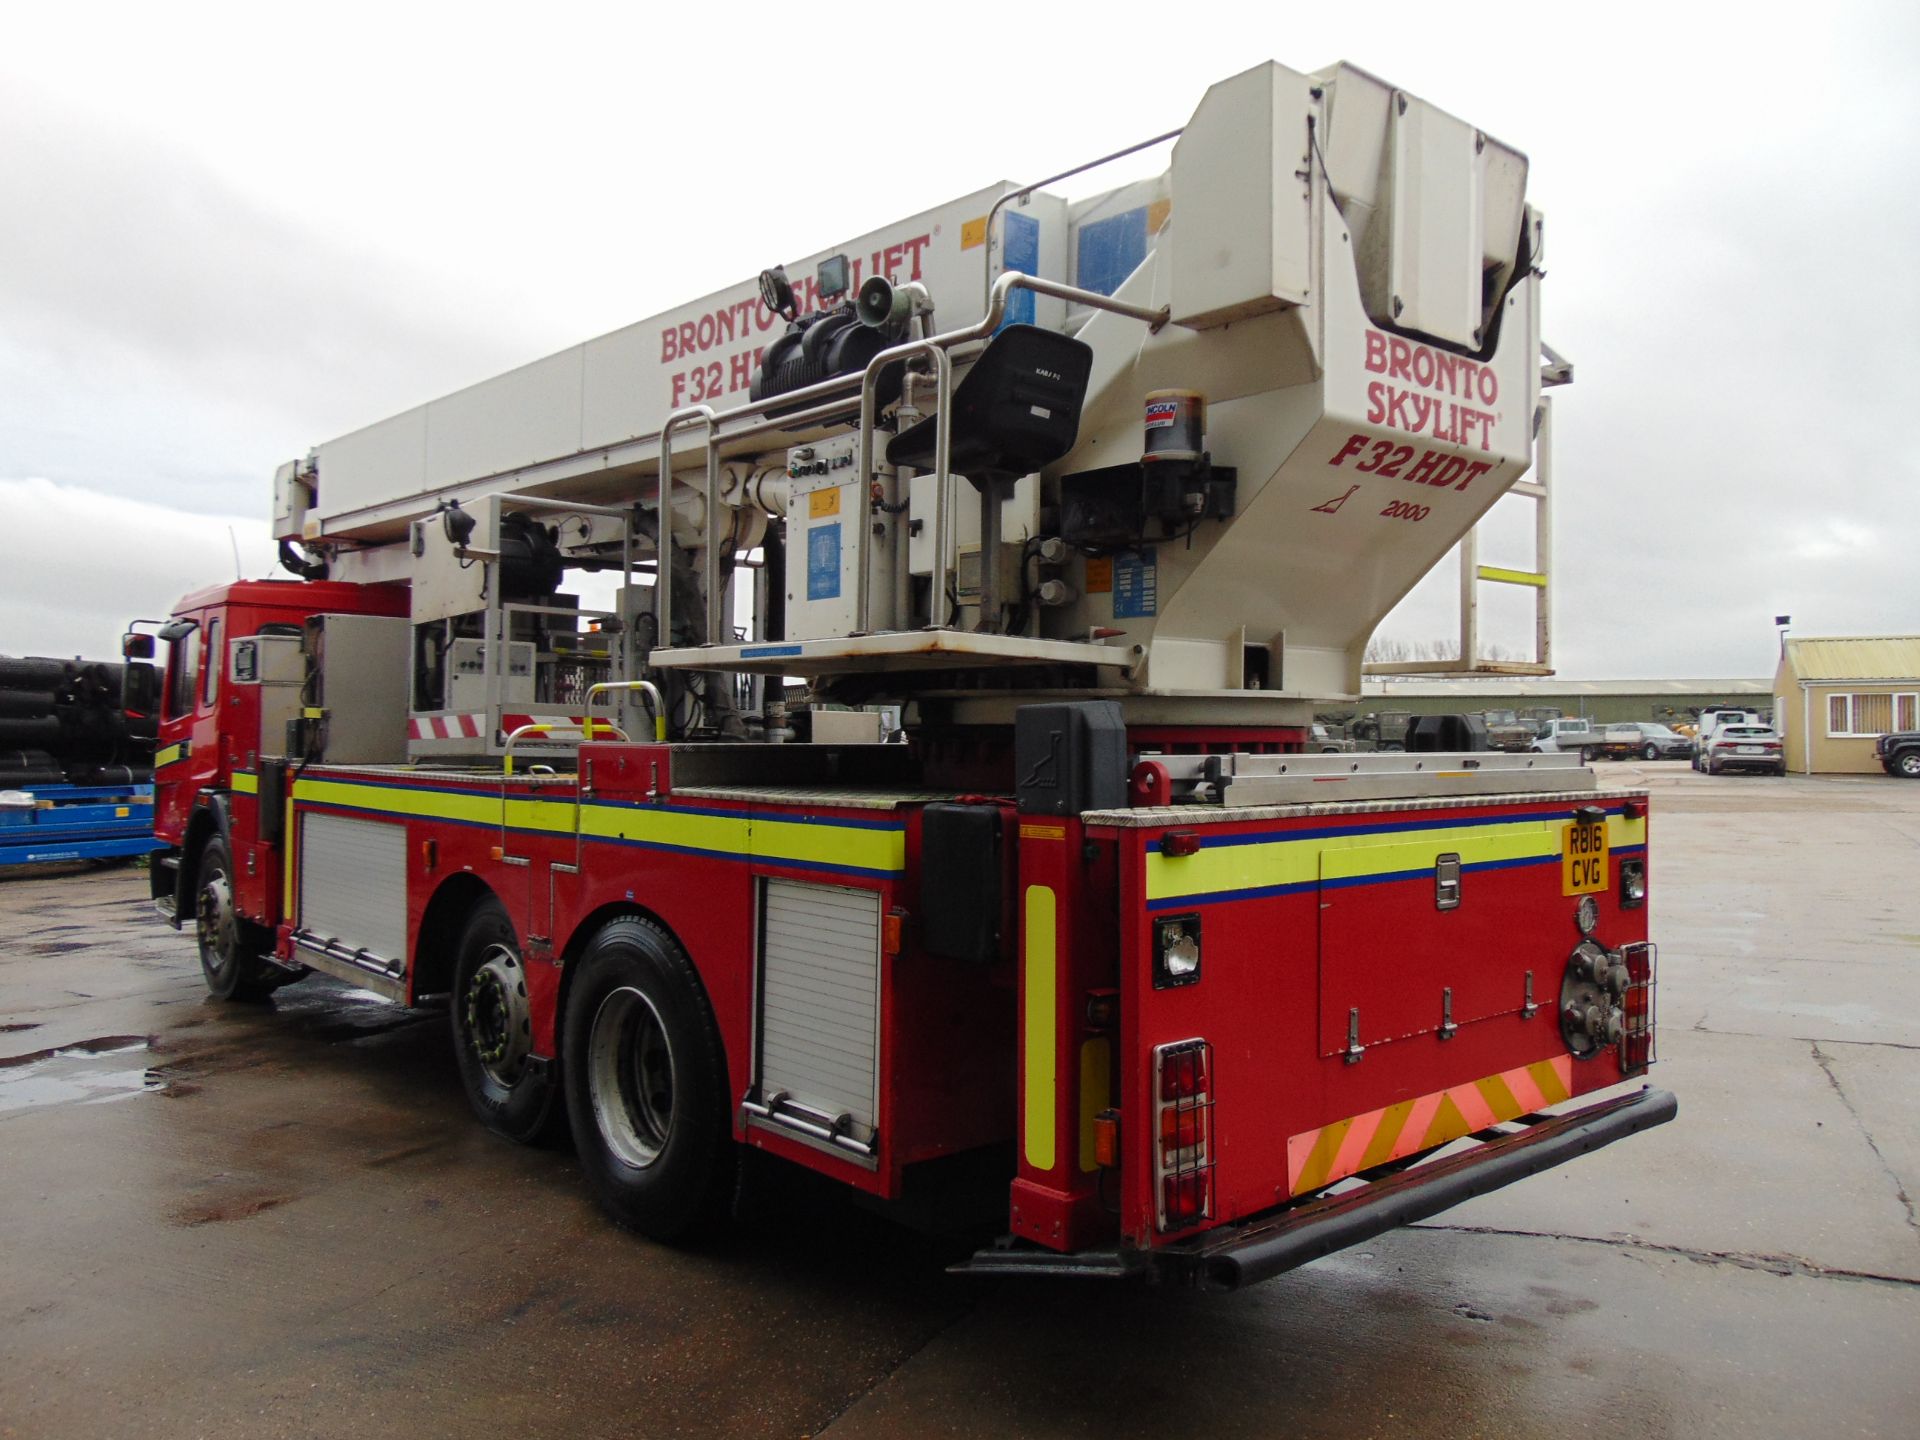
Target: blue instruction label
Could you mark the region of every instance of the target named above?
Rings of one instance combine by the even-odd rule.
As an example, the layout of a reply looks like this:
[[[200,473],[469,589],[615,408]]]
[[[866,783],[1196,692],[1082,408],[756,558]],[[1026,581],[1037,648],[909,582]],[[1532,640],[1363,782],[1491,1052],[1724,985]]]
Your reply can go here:
[[[838,598],[841,594],[841,523],[816,524],[807,533],[807,598],[812,601]]]
[[[1136,550],[1116,553],[1113,558],[1113,614],[1116,619],[1154,617],[1157,613],[1157,571],[1155,550],[1149,546]]]

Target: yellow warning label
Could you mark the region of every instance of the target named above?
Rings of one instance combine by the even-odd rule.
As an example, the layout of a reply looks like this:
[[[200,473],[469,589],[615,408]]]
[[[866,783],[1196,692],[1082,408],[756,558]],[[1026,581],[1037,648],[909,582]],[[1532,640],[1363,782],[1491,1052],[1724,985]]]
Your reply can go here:
[[[987,218],[983,216],[963,223],[961,234],[963,251],[983,245],[987,237]]]
[[[1111,557],[1091,557],[1086,561],[1085,578],[1085,587],[1088,593],[1110,593],[1113,588],[1113,562]]]
[[[813,491],[809,497],[809,514],[811,518],[831,517],[840,514],[840,505],[841,487],[835,487]]]
[[[1020,838],[1034,840],[1064,840],[1066,833],[1064,825],[1053,825],[1029,823],[1022,823],[1019,829]]]

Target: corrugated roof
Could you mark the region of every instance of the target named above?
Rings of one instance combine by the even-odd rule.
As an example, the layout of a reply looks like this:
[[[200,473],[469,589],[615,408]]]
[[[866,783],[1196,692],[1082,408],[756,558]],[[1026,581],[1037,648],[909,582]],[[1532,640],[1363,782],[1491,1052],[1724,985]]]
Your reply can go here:
[[[1894,636],[1794,638],[1787,639],[1788,658],[1795,675],[1802,681],[1863,680],[1920,681],[1920,635]]]

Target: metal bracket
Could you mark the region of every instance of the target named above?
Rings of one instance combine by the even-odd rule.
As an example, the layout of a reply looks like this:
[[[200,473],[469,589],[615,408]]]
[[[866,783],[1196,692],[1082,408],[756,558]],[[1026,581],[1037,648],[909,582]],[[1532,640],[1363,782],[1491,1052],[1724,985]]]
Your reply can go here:
[[[1534,992],[1534,971],[1528,970],[1525,975],[1524,1002],[1520,1012],[1522,1020],[1530,1020],[1538,1014],[1542,1007],[1536,1002]]]
[[[1366,1048],[1359,1043],[1360,1010],[1354,1006],[1349,1013],[1348,1045],[1342,1056],[1347,1064],[1359,1063]]]
[[[1453,1019],[1453,992],[1451,987],[1444,987],[1442,994],[1442,1022],[1437,1033],[1439,1039],[1443,1041],[1452,1039],[1458,1033],[1458,1028]]]

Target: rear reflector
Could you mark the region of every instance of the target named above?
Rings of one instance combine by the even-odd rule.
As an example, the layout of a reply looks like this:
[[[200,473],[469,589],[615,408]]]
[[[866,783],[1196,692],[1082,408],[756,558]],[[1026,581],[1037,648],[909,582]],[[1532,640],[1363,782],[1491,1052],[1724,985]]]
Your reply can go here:
[[[1157,1228],[1164,1233],[1188,1228],[1212,1217],[1214,1160],[1212,1136],[1211,1046],[1203,1040],[1194,1039],[1156,1047],[1154,1052],[1156,1097],[1153,1152],[1157,1204]]]
[[[1622,1075],[1630,1076],[1644,1073],[1654,1061],[1656,958],[1656,948],[1650,941],[1623,946],[1621,956],[1629,979],[1621,1000],[1623,1026],[1618,1051]]]

